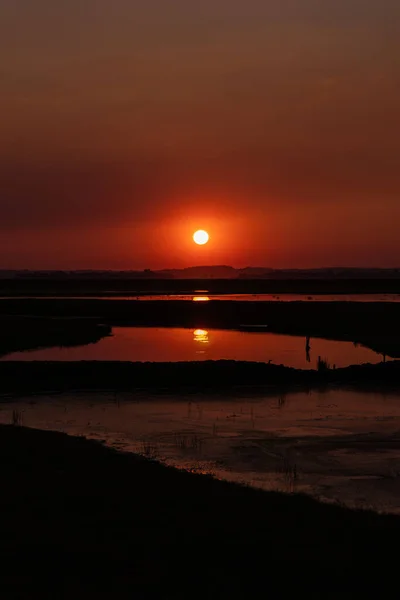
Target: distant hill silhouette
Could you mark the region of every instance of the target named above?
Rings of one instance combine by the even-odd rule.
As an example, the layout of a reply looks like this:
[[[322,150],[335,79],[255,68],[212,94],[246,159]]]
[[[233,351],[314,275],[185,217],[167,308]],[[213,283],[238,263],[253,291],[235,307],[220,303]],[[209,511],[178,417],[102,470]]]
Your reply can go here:
[[[170,269],[156,270],[146,269],[138,271],[84,270],[59,271],[45,270],[30,271],[26,270],[0,270],[0,279],[30,279],[34,278],[45,279],[111,279],[274,279],[396,279],[400,279],[400,268],[394,269],[388,269],[347,267],[304,269],[274,269],[266,267],[249,267],[238,269],[228,265],[205,266],[196,266],[180,269]]]

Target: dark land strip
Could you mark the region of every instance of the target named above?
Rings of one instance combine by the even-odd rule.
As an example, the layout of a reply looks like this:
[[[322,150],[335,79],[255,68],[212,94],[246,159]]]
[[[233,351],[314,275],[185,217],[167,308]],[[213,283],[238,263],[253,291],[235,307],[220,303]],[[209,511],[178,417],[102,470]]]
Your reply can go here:
[[[134,455],[122,454],[97,443],[59,433],[10,426],[0,426],[0,453],[2,469],[0,536],[1,565],[0,590],[1,598],[141,598],[233,598],[258,597],[291,598],[295,595],[310,598],[366,598],[389,597],[398,583],[396,546],[400,533],[400,520],[397,516],[382,515],[369,511],[355,511],[336,505],[327,505],[302,495],[265,492],[170,468]]]
[[[111,334],[111,327],[99,323],[92,319],[67,318],[59,319],[32,316],[22,317],[9,315],[0,317],[0,357],[15,352],[33,350],[41,348],[78,346],[97,342],[104,337]]]
[[[307,278],[303,276],[298,278],[278,277],[266,279],[238,278],[229,279],[211,278],[204,279],[158,278],[149,273],[145,277],[113,276],[98,277],[83,272],[80,276],[67,274],[45,274],[35,277],[29,276],[0,279],[0,296],[11,296],[20,295],[24,296],[63,295],[110,295],[173,294],[190,294],[202,289],[211,294],[307,294],[311,295],[326,294],[400,294],[400,277],[398,271],[396,276],[366,277],[311,277]]]
[[[17,362],[0,362],[0,370],[1,394],[36,393],[50,391],[135,391],[142,390],[192,393],[233,390],[237,388],[267,392],[270,387],[282,391],[292,391],[297,388],[306,389],[322,389],[330,387],[350,387],[362,390],[400,390],[400,361],[392,361],[376,364],[355,365],[340,369],[302,370],[272,364],[249,362],[220,360],[220,361],[154,363],[101,361],[53,362],[39,361]]]

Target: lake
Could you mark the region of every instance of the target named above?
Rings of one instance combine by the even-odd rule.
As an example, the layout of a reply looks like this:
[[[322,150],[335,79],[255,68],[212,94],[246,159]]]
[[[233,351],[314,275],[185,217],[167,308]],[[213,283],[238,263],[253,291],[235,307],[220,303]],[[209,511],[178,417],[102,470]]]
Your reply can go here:
[[[107,393],[50,395],[10,399],[3,398],[0,404],[0,423],[10,423],[14,409],[20,410],[23,425],[43,429],[51,429],[100,440],[120,450],[138,452],[178,467],[252,485],[267,490],[296,491],[303,492],[324,500],[344,502],[350,506],[365,507],[400,513],[400,393],[370,393],[333,389],[325,392],[293,393],[283,396],[223,396],[216,394],[199,395],[115,394]]]
[[[134,361],[151,362],[217,360],[221,359],[268,362],[303,369],[315,369],[319,356],[339,368],[354,364],[377,363],[382,361],[382,356],[369,349],[352,343],[319,339],[311,339],[309,352],[306,351],[306,340],[302,337],[274,334],[198,328],[194,329],[174,328],[150,328],[117,327],[112,330],[112,336],[104,338],[95,344],[66,348],[53,348],[13,353],[6,356],[1,360],[42,361],[50,360],[61,361],[99,360],[120,361]]]

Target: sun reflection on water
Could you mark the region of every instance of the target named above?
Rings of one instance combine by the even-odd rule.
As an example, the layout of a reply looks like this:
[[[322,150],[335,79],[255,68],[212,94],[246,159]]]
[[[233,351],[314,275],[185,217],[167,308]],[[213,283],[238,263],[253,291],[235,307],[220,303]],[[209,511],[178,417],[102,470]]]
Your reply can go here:
[[[193,338],[195,342],[202,343],[208,343],[209,341],[209,335],[207,330],[201,329],[195,329],[193,333]]]

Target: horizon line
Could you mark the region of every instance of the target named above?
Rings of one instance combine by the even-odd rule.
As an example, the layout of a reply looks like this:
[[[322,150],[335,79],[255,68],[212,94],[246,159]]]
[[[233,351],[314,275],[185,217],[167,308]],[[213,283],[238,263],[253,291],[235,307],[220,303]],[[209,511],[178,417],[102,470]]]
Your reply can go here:
[[[400,265],[396,267],[376,267],[354,266],[315,267],[283,267],[279,268],[273,267],[256,266],[236,267],[221,264],[219,265],[196,265],[185,267],[147,268],[142,269],[116,268],[0,268],[0,273],[62,273],[75,273],[94,272],[105,273],[109,272],[113,273],[158,273],[176,271],[181,271],[207,269],[230,269],[234,271],[259,270],[277,272],[294,271],[292,272],[307,271],[332,271],[336,270],[349,271],[353,270],[364,271],[400,271]]]

